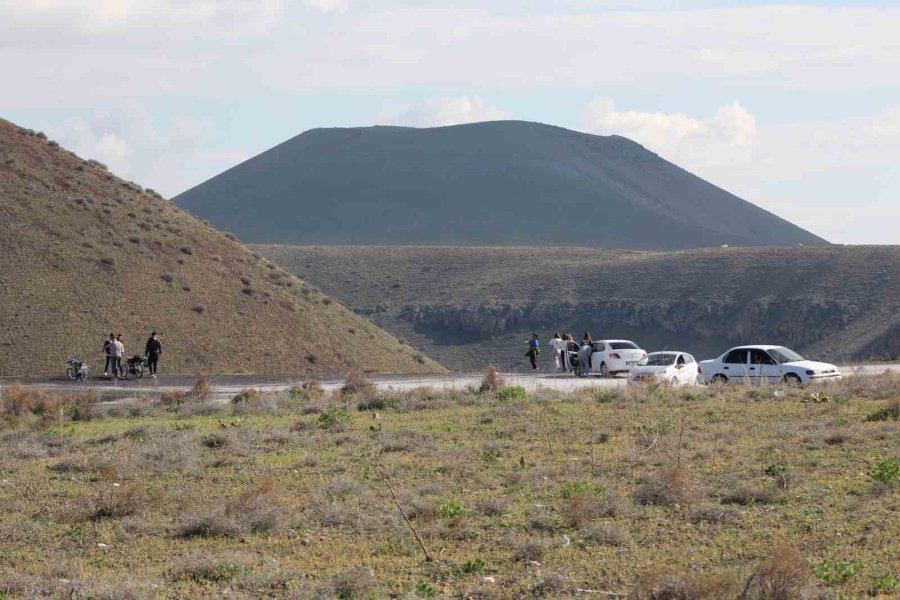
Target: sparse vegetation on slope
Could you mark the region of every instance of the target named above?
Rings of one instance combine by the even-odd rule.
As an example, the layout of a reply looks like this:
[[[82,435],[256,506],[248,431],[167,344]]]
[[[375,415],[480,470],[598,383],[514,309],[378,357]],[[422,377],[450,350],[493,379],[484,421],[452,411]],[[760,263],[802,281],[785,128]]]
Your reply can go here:
[[[892,597],[900,588],[898,459],[900,422],[866,418],[900,396],[900,377],[887,375],[844,380],[827,388],[828,402],[810,402],[808,391],[789,387],[675,389],[638,387],[568,394],[542,391],[501,399],[495,390],[379,392],[355,384],[329,398],[305,391],[247,393],[244,401],[210,404],[201,383],[176,406],[149,397],[129,404],[5,387],[0,407],[0,536],[3,540],[0,597],[101,598],[217,597],[354,598],[496,598],[606,596],[646,599],[748,600]]]
[[[351,369],[374,371],[436,372],[442,368],[302,281],[152,192],[113,176],[97,161],[88,161],[0,119],[0,371],[1,375],[62,374],[67,354],[79,355],[90,363],[93,373],[102,370],[101,344],[109,332],[124,333],[128,355],[142,353],[150,330],[159,331],[164,343],[161,372],[254,372],[258,373],[341,372]]]
[[[672,252],[641,252],[573,248],[360,248],[256,246],[261,253],[403,338],[451,368],[478,369],[493,361],[505,369],[523,364],[524,342],[535,329],[543,333],[592,331],[595,338],[632,338],[650,351],[667,347],[693,352],[699,358],[712,358],[733,345],[747,343],[783,343],[817,358],[838,361],[900,357],[900,247],[721,248]],[[549,365],[549,353],[543,354],[542,364]]]

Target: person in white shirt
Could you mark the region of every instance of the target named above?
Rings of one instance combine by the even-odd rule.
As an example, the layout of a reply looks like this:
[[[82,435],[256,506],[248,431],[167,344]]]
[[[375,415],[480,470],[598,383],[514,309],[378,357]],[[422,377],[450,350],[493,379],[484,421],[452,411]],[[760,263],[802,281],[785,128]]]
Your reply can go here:
[[[120,333],[112,343],[110,348],[110,352],[112,359],[112,372],[114,378],[120,378],[123,376],[122,365],[122,359],[125,353],[124,345],[122,341],[122,336]]]
[[[561,337],[559,333],[555,333],[550,343],[551,347],[553,350],[556,370],[561,372],[566,370],[566,362],[565,358],[566,346],[566,342]]]

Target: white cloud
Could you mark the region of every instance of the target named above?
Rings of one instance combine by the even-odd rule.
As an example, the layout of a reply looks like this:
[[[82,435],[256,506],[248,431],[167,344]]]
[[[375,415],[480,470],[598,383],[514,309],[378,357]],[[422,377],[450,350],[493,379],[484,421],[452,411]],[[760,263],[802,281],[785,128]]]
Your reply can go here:
[[[435,127],[487,121],[500,120],[507,118],[506,112],[499,108],[489,105],[480,97],[461,96],[429,99],[419,105],[386,112],[395,114],[385,114],[385,121],[391,124],[421,127]]]
[[[35,34],[51,32],[66,36],[132,36],[143,31],[150,38],[157,36],[169,37],[188,30],[192,36],[230,38],[263,33],[274,24],[283,7],[281,0],[0,0],[0,13],[3,17],[7,42],[35,40]]]
[[[689,166],[744,163],[751,159],[758,139],[759,130],[756,117],[737,102],[722,107],[709,117],[691,117],[680,113],[668,114],[617,110],[612,99],[604,98],[590,103],[583,112],[583,124],[587,130],[605,135],[618,134],[639,142],[665,157],[677,157],[676,161]]]
[[[343,12],[347,10],[349,6],[349,0],[303,0],[303,4],[309,7],[326,13],[339,12]]]
[[[83,158],[93,158],[106,164],[117,175],[153,187],[165,195],[171,196],[201,181],[198,177],[210,177],[245,158],[247,154],[239,151],[210,151],[205,149],[214,137],[215,129],[211,121],[183,116],[173,117],[163,132],[154,125],[143,106],[137,103],[129,103],[113,111],[100,112],[87,119],[71,119],[56,127],[47,127],[50,136]]]
[[[900,219],[900,208],[895,191],[900,183],[900,167],[895,159],[900,153],[900,106],[893,106],[869,116],[828,121],[809,121],[760,126],[752,113],[738,103],[728,104],[706,117],[617,110],[613,101],[603,98],[589,104],[583,112],[583,128],[593,133],[622,135],[638,142],[667,159],[712,182],[791,221],[803,224],[832,241],[860,243],[869,240],[898,243],[895,223]],[[881,219],[872,220],[873,213],[881,215]]]

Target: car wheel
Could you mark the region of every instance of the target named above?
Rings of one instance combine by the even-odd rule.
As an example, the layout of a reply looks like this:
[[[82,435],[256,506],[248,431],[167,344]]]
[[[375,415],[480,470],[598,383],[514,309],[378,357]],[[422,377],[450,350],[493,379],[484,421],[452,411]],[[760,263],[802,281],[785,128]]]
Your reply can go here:
[[[712,377],[711,382],[713,384],[719,385],[723,385],[727,383],[729,379],[725,375],[721,374],[717,374]]]
[[[610,376],[609,370],[608,367],[604,361],[600,366],[600,371],[602,379],[603,378],[609,378]]]
[[[786,385],[793,386],[799,386],[803,383],[801,379],[796,373],[788,373],[783,376],[783,381]]]

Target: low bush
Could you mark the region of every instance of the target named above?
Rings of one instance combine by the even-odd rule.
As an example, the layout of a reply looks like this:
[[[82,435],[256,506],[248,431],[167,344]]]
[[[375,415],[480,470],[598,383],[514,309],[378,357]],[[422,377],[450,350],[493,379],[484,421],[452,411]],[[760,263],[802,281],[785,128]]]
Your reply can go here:
[[[835,586],[842,585],[852,580],[862,570],[862,564],[858,562],[850,562],[838,559],[825,559],[813,566],[813,570],[817,577],[829,586]]]
[[[349,373],[345,382],[340,391],[345,394],[358,395],[369,397],[375,396],[376,390],[375,384],[362,373],[358,371],[354,371]]]
[[[886,407],[868,414],[864,420],[867,422],[894,421],[900,420],[900,399],[895,399],[889,403]]]
[[[526,390],[520,386],[509,386],[497,391],[496,396],[499,401],[524,400],[527,396]]]
[[[259,391],[255,389],[251,388],[247,388],[242,390],[236,395],[232,398],[231,403],[234,404],[247,404],[253,402],[259,398]]]
[[[250,556],[242,553],[230,552],[219,554],[211,554],[207,552],[195,552],[179,559],[178,566],[172,569],[171,573],[172,579],[188,579],[201,584],[227,582],[252,569],[253,561]]]
[[[870,478],[877,482],[894,486],[900,485],[900,458],[896,457],[887,457],[870,464],[868,470],[868,474]]]
[[[685,469],[678,467],[663,468],[652,476],[644,478],[639,484],[635,492],[635,500],[638,504],[647,505],[674,506],[688,507],[697,496],[694,483]]]
[[[319,426],[323,429],[334,432],[343,431],[353,422],[353,416],[345,410],[341,408],[330,408],[320,413],[318,420]]]
[[[498,367],[491,365],[485,370],[479,389],[480,393],[497,392],[501,390],[505,387],[505,382],[501,376]]]

